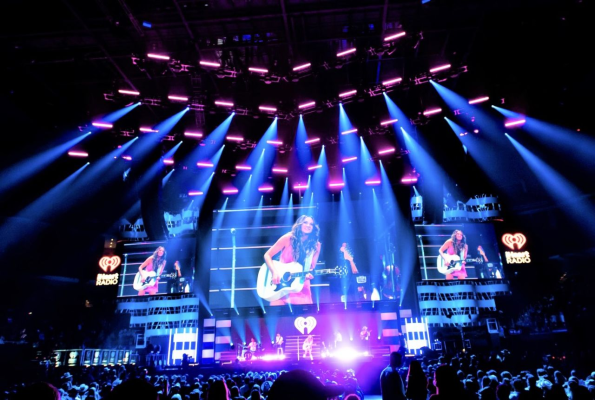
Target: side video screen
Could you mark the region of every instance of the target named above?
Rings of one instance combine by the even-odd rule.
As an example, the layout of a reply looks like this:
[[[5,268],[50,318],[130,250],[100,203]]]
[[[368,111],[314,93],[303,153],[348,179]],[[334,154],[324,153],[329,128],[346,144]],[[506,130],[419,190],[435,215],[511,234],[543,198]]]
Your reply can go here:
[[[415,225],[418,254],[422,280],[479,279],[504,279],[504,273],[494,227],[491,223],[472,223],[470,224],[448,225]]]
[[[193,291],[195,258],[196,239],[190,237],[170,240],[166,242],[140,242],[126,243],[122,251],[122,273],[118,288],[118,298],[125,297],[166,294],[181,293],[189,293]]]

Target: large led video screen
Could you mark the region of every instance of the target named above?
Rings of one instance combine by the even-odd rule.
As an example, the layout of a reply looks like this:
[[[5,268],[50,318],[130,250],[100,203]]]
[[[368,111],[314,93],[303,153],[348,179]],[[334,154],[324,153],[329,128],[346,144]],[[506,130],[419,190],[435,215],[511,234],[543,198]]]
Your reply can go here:
[[[415,225],[418,254],[422,280],[486,279],[504,279],[504,272],[494,227],[491,223],[463,223],[459,224],[429,225]]]
[[[336,303],[360,301],[396,300],[399,292],[399,271],[394,266],[394,223],[390,213],[377,202],[360,200],[347,203],[341,202],[331,202],[309,206],[247,208],[215,210],[213,220],[209,303],[211,308],[261,307],[306,304]],[[362,214],[354,210],[368,210]]]
[[[133,242],[124,244],[122,250],[122,272],[118,287],[118,297],[124,297],[184,293],[191,293],[193,289],[194,279],[196,239],[193,237],[172,239],[168,241],[152,242]]]

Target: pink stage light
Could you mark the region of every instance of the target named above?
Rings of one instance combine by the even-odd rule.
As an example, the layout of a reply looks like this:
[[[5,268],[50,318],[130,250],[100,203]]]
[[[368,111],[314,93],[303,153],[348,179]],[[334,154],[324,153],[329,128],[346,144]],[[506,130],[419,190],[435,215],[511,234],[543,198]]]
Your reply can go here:
[[[304,64],[297,66],[293,68],[293,71],[297,71],[305,69],[310,67],[311,65],[311,63],[308,63]]]
[[[283,145],[283,142],[282,141],[274,140],[267,140],[266,142],[267,144],[278,145]]]
[[[342,135],[346,135],[352,133],[357,133],[358,129],[356,128],[353,129],[341,132]]]
[[[390,119],[392,120],[383,121],[379,124],[383,126],[392,124],[398,122],[398,119]]]
[[[268,106],[259,106],[259,109],[262,111],[276,112],[277,110],[277,108]]]
[[[345,185],[345,183],[343,182],[332,182],[327,185],[331,188],[335,188],[344,187]]]
[[[262,186],[258,188],[258,191],[263,192],[271,192],[275,189],[271,186]]]
[[[342,159],[343,164],[344,163],[347,163],[358,159],[356,158],[358,157],[355,156],[351,157]]]
[[[401,179],[401,183],[414,183],[418,181],[419,180],[415,177],[405,177]]]
[[[187,102],[189,98],[188,97],[178,96],[168,96],[169,101],[170,100],[177,101],[182,101]]]
[[[382,85],[387,86],[391,86],[402,81],[402,78],[395,78],[390,80],[384,81],[383,80]]]
[[[344,92],[339,94],[338,96],[341,98],[351,96],[356,94],[357,92],[357,90],[352,90],[350,91]]]
[[[122,158],[128,161],[131,161],[132,159],[132,157],[127,155],[123,155],[125,156],[122,156]]]
[[[308,189],[308,185],[306,184],[297,184],[293,186],[295,190],[296,189],[299,190],[304,189]]]
[[[199,132],[186,131],[184,134],[185,136],[190,137],[194,137],[198,138],[203,137],[203,133]]]
[[[100,122],[92,122],[92,126],[98,127],[101,128],[112,128],[113,126],[112,124]]]
[[[239,170],[251,170],[251,166],[245,165],[236,165],[236,169]]]
[[[215,101],[214,104],[216,105],[229,107],[233,107],[234,105],[235,104],[231,102],[219,101]]]
[[[200,191],[189,191],[188,194],[188,196],[199,196],[204,194],[204,192]]]
[[[527,121],[524,119],[519,119],[521,120],[517,120],[506,122],[504,126],[506,127],[510,127],[522,125]]]
[[[157,133],[158,133],[158,130],[155,130],[151,128],[147,127],[141,127],[138,129],[142,132]]]
[[[244,140],[244,138],[239,136],[227,136],[226,138],[227,140],[240,142]]]
[[[266,69],[253,67],[249,67],[248,70],[252,72],[262,73],[264,74],[268,73],[268,70]]]
[[[313,139],[309,139],[304,142],[306,144],[310,144],[318,142],[320,142],[320,138],[311,138]]]
[[[170,57],[168,56],[151,53],[149,53],[146,55],[150,58],[164,60],[170,60]]]
[[[68,154],[69,156],[74,157],[88,157],[88,153],[80,151],[69,151]]]
[[[172,159],[165,159],[164,158],[163,163],[167,165],[172,165],[174,164],[174,160]]]
[[[314,101],[306,103],[304,103],[299,105],[298,108],[301,109],[312,107],[316,105],[316,102]]]
[[[285,168],[272,168],[272,172],[279,173],[286,173],[289,171]]]
[[[402,37],[406,35],[406,32],[401,32],[384,38],[384,41],[391,41],[398,38]]]
[[[236,194],[240,191],[239,190],[234,188],[229,188],[231,189],[225,189],[221,192],[224,194]]]
[[[423,115],[426,116],[434,115],[435,114],[443,112],[441,108],[436,108],[434,109],[430,109],[423,112]]]
[[[356,52],[356,48],[351,48],[351,49],[341,52],[337,53],[337,57],[342,57],[350,54]]]
[[[220,67],[220,65],[219,63],[204,61],[200,61],[199,64],[203,66],[213,67],[218,68]]]
[[[467,132],[462,132],[458,134],[460,135],[459,136],[463,137],[461,136],[465,136],[469,133]]]
[[[379,185],[381,184],[381,180],[379,179],[368,179],[370,180],[366,180],[365,183],[366,185],[371,186]]]
[[[394,147],[392,148],[388,148],[380,150],[378,153],[380,155],[391,153],[393,153],[397,150]]]
[[[199,167],[213,167],[214,165],[213,163],[207,162],[198,162],[195,164]]]
[[[121,89],[117,91],[122,94],[133,95],[137,96],[140,95],[140,92],[136,91],[128,90],[123,90]]]
[[[473,105],[471,104],[476,104],[484,102],[489,100],[489,97],[487,96],[483,96],[485,97],[474,98],[476,99],[469,100],[468,104]]]
[[[446,64],[430,69],[430,71],[428,72],[432,73],[444,70],[451,68],[451,65],[449,64]]]
[[[310,166],[306,169],[310,170],[313,170],[318,169],[322,167],[322,165],[316,165],[312,166]]]

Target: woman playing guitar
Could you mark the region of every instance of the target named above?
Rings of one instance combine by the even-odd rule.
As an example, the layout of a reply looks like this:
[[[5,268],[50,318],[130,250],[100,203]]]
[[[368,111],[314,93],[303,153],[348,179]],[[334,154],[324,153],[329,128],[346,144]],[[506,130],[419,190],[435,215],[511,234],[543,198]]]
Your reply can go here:
[[[446,274],[446,279],[451,280],[455,278],[462,279],[467,278],[467,273],[465,267],[467,257],[468,247],[465,236],[461,230],[455,230],[452,234],[450,238],[446,240],[444,244],[440,247],[439,253],[443,260],[448,263],[448,256],[457,255],[461,258],[462,262],[461,263],[462,266],[460,270]]]
[[[146,294],[153,295],[157,293],[158,289],[159,280],[159,276],[162,274],[166,264],[166,258],[167,254],[165,249],[163,246],[159,246],[155,251],[152,256],[148,257],[140,266],[139,271],[143,278],[143,280],[146,279],[146,271],[155,271],[157,275],[153,285],[149,286],[142,290],[140,290],[138,294],[141,296]]]

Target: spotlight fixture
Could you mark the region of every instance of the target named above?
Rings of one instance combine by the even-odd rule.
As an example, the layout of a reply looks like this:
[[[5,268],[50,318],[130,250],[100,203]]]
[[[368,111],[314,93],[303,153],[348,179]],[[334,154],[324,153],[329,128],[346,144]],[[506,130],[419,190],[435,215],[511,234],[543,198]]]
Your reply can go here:
[[[431,73],[433,73],[449,69],[452,66],[449,64],[445,64],[433,68],[428,71]]]
[[[344,93],[339,93],[339,98],[347,98],[352,96],[356,94],[357,92],[357,90],[350,90],[352,91],[342,92]]]
[[[275,167],[273,169],[272,167],[272,172],[277,173],[286,173],[289,171],[285,168]]]
[[[312,102],[303,103],[298,106],[299,109],[304,109],[308,108],[313,107],[317,104],[316,103],[315,101],[310,101]]]
[[[406,32],[402,31],[404,32],[402,32],[388,36],[384,38],[384,42],[388,42],[397,39],[406,35]]]
[[[214,104],[219,106],[230,107],[234,107],[234,103],[230,102],[222,101],[215,101]]]
[[[431,115],[437,114],[442,112],[442,109],[440,108],[436,108],[432,109],[424,110],[423,115],[427,117]]]
[[[136,91],[120,89],[117,91],[122,94],[138,96],[140,95],[140,92]]]
[[[147,56],[148,58],[164,60],[170,60],[170,57],[168,56],[152,53],[148,53]]]
[[[395,78],[388,80],[382,82],[382,85],[388,87],[393,86],[401,82],[402,82],[402,78],[398,77],[399,78]]]
[[[279,145],[277,146],[283,145],[283,142],[282,141],[274,140],[267,140],[266,143],[268,144],[275,145]]]
[[[508,128],[509,127],[514,127],[523,125],[526,121],[525,119],[522,119],[518,120],[512,120],[505,123],[504,126]]]
[[[179,101],[186,102],[190,99],[187,97],[171,95],[167,97],[169,98],[167,99],[174,101]]]
[[[393,119],[389,120],[383,121],[379,124],[382,126],[390,125],[395,123],[398,122],[398,119]]]
[[[222,192],[224,194],[236,194],[240,191],[238,189],[234,188],[230,188],[226,189],[223,189]]]
[[[481,103],[489,100],[489,97],[487,96],[483,96],[485,97],[474,98],[476,99],[469,100],[468,104],[471,105]]]
[[[102,128],[112,128],[113,126],[112,124],[100,122],[94,122],[93,121],[92,126]]]
[[[202,66],[204,66],[218,68],[221,66],[219,63],[205,61],[201,61],[198,63]]]
[[[87,152],[77,151],[68,151],[68,153],[67,154],[72,157],[75,157],[84,158],[88,157],[88,153]]]
[[[261,74],[267,74],[268,72],[268,70],[263,68],[251,67],[248,68],[249,71]]]
[[[307,63],[305,64],[304,64],[294,67],[293,70],[295,72],[299,71],[304,70],[311,67],[311,63]]]
[[[356,48],[352,48],[350,49],[342,52],[336,53],[337,57],[344,57],[348,55],[356,52]]]
[[[328,186],[330,187],[328,188],[341,188],[345,186],[345,184],[344,182],[340,182],[336,181],[337,182],[330,182]]]

